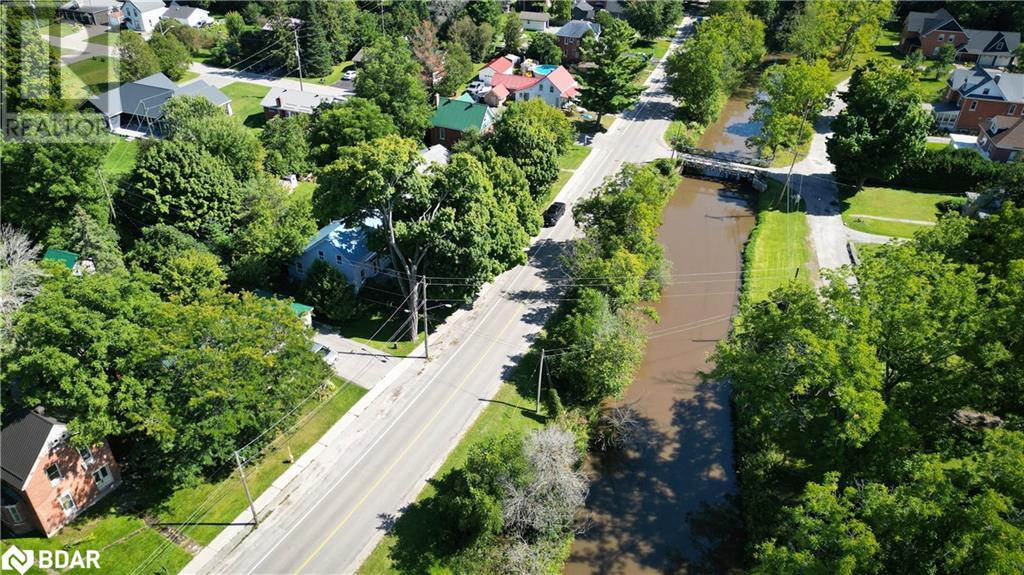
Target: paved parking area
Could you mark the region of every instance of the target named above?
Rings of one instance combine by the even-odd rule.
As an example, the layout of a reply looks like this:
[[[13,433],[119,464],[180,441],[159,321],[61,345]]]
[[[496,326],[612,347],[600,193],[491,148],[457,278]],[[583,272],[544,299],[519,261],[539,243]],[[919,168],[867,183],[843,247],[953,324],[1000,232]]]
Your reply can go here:
[[[421,362],[422,358],[415,357],[415,352],[412,357],[404,358],[394,356],[343,337],[326,326],[316,326],[314,341],[336,352],[338,356],[332,367],[337,375],[362,387],[370,389],[376,385],[393,369],[403,362]]]

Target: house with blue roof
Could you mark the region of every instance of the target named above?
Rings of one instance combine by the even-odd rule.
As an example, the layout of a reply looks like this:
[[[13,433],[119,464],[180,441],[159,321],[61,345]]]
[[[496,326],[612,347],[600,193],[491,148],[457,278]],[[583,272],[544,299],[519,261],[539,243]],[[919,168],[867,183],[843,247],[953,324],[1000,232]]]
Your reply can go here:
[[[289,266],[289,275],[294,279],[303,281],[314,263],[319,260],[333,267],[344,275],[357,294],[367,279],[375,276],[390,265],[390,258],[382,257],[368,247],[368,237],[370,232],[380,227],[382,223],[378,218],[368,218],[358,225],[350,226],[338,220],[333,221],[319,230],[317,234],[309,241],[300,257],[296,258]]]

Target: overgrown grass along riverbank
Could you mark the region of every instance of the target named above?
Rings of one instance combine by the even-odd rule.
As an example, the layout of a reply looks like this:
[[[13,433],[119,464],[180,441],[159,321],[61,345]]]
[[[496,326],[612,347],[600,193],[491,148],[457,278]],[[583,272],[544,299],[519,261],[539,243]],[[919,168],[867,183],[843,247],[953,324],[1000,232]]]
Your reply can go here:
[[[742,301],[753,303],[765,299],[771,291],[794,281],[810,285],[811,279],[811,252],[808,242],[808,228],[802,202],[792,202],[787,206],[784,187],[781,182],[769,179],[767,191],[758,194],[756,204],[757,222],[744,249],[743,286],[741,297]]]

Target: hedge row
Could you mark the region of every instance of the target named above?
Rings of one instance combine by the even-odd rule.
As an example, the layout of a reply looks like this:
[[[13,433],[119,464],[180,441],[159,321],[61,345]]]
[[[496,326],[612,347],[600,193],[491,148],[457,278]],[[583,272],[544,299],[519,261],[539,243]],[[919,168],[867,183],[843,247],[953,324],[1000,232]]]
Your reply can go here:
[[[980,191],[986,188],[996,186],[1011,186],[1014,181],[1018,184],[1024,181],[1024,163],[1015,163],[1007,164],[990,161],[971,149],[928,149],[920,159],[903,169],[899,176],[887,182],[877,181],[873,182],[903,187],[912,187],[951,193],[962,193],[968,191]]]

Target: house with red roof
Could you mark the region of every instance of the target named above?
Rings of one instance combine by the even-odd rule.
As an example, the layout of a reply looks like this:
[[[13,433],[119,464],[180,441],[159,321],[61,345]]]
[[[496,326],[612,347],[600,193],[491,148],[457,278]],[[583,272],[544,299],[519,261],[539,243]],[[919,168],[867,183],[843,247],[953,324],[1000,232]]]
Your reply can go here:
[[[482,69],[478,75],[478,79],[484,82],[485,85],[492,86],[492,78],[496,75],[510,75],[514,73],[514,67],[519,58],[514,55],[505,55],[495,59]]]
[[[559,66],[547,74],[536,74],[532,76],[506,75],[496,75],[492,80],[492,92],[500,88],[507,90],[512,98],[518,101],[522,100],[541,99],[553,107],[561,108],[571,101],[579,92],[578,85],[574,77],[563,66]]]

